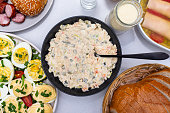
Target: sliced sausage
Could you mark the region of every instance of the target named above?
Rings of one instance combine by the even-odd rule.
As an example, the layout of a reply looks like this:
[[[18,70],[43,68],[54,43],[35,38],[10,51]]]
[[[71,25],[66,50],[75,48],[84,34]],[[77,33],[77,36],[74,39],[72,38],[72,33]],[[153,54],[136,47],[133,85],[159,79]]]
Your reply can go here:
[[[4,13],[5,9],[5,6],[8,4],[5,2],[1,3],[0,4],[0,14]]]
[[[0,3],[4,2],[4,0],[0,0]]]
[[[0,3],[9,1],[7,0],[0,0]]]
[[[17,13],[15,17],[12,18],[12,21],[17,23],[21,23],[25,21],[25,16],[23,14],[19,13]]]
[[[14,5],[10,4],[7,4],[5,10],[5,12],[8,18],[14,17],[16,13],[16,9],[15,9]]]
[[[7,16],[6,14],[0,14],[0,25],[2,26],[6,26],[10,24],[10,20]]]

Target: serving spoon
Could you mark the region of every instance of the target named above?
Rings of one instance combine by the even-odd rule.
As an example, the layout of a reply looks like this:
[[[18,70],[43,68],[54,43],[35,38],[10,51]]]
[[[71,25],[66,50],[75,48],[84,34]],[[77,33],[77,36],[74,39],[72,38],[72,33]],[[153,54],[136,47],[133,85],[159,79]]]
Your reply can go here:
[[[169,55],[163,52],[158,52],[146,53],[134,54],[120,55],[103,55],[97,54],[96,51],[94,54],[97,58],[98,56],[102,57],[106,57],[110,58],[111,57],[126,58],[130,58],[141,59],[156,60],[164,60],[170,57],[169,56]]]

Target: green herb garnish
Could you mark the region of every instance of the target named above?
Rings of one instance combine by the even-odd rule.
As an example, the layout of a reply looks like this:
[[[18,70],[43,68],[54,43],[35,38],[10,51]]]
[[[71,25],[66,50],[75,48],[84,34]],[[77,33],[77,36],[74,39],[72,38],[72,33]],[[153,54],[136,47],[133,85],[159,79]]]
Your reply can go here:
[[[38,78],[42,78],[43,76],[44,75],[39,75]]]
[[[24,95],[27,93],[22,90],[24,89],[21,90],[17,88],[15,91]]]
[[[35,94],[35,95],[37,98],[39,94],[38,89]]]
[[[43,97],[48,97],[52,95],[52,93],[51,92],[47,93],[45,92],[47,91],[46,89],[43,93],[42,91],[41,94]]]
[[[11,85],[10,88],[11,90],[13,87],[13,85]]]
[[[38,108],[37,111],[38,113],[40,110],[40,108]]]
[[[8,110],[11,112],[16,112],[14,113],[18,112],[16,110],[16,106],[14,106],[11,102],[8,107]]]
[[[3,82],[1,85],[0,83],[0,87],[3,88],[4,84]]]
[[[1,60],[2,67],[5,67],[4,64],[3,60]]]
[[[29,63],[28,60],[27,63],[26,61],[24,65],[27,67]]]

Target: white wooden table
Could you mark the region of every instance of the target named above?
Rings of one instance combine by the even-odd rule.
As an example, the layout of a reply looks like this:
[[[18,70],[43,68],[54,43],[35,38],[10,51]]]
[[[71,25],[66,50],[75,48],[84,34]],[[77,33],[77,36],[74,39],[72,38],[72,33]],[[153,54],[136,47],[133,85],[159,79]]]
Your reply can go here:
[[[80,4],[80,0],[54,0],[54,3],[51,9],[44,19],[34,26],[26,30],[14,33],[15,34],[24,38],[31,42],[40,49],[41,49],[42,44],[45,37],[52,27],[59,22],[64,19],[73,16],[83,15],[90,16],[97,18],[103,21],[104,21],[106,16],[109,14],[110,10],[114,7],[115,3],[111,0],[97,0],[97,7],[92,10],[86,10],[82,8]],[[105,89],[105,90],[97,94],[91,96],[85,97],[76,97],[65,94],[61,92],[59,92],[59,98],[56,113],[102,113],[102,103],[105,93],[107,89]],[[170,53],[153,45],[149,42],[144,39],[136,29],[133,29],[123,34],[118,36],[119,39],[122,47],[123,54],[130,53],[151,52],[162,51],[168,53]],[[169,59],[162,61],[137,60],[133,59],[123,59],[121,68],[120,73],[127,69],[136,65],[138,65],[146,63],[160,63],[165,65],[170,66],[170,57]]]

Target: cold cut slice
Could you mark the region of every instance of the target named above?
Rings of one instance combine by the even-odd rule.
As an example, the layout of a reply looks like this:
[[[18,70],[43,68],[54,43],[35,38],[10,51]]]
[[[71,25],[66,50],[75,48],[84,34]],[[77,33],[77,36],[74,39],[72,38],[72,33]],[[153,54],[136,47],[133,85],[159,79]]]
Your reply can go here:
[[[6,14],[0,14],[0,25],[2,26],[6,26],[10,24],[10,20],[7,16]]]
[[[147,5],[148,8],[153,10],[163,15],[168,17],[169,19],[170,17],[170,3],[160,0],[149,0],[149,1]]]
[[[0,0],[0,3],[9,1],[7,0]]]
[[[18,12],[14,18],[12,18],[12,21],[17,23],[21,23],[25,21],[25,16],[23,14],[19,13]]]
[[[5,10],[5,12],[8,18],[14,17],[16,13],[16,9],[15,9],[14,5],[10,4],[7,4]]]
[[[4,0],[0,0],[0,3],[4,2]]]
[[[170,22],[167,20],[161,18],[157,16],[151,14],[147,12],[146,13],[144,19],[144,23],[143,21],[142,26],[148,29],[149,29],[154,32],[166,37],[166,38],[170,40]]]
[[[0,14],[4,13],[5,9],[5,8],[7,4],[6,2],[2,2],[4,3],[0,3]]]

